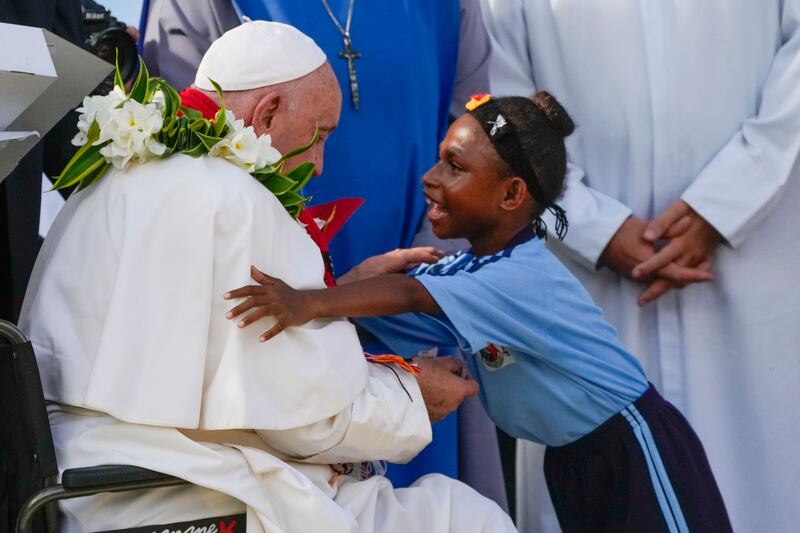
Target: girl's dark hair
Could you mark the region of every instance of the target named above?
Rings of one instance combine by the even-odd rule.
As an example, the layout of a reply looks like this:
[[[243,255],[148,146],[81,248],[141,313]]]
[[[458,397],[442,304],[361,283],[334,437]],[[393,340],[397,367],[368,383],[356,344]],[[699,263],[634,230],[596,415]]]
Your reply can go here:
[[[471,113],[478,121],[500,157],[502,166],[499,170],[502,177],[519,176],[528,184],[528,190],[536,203],[536,211],[533,215],[536,234],[542,238],[546,238],[547,226],[541,216],[545,210],[550,210],[556,218],[555,234],[563,240],[568,228],[566,213],[555,202],[564,193],[564,183],[567,172],[567,152],[563,139],[574,131],[575,125],[564,107],[549,93],[541,91],[529,99],[519,96],[491,99],[472,109]]]
[[[500,171],[501,176],[519,175],[528,182],[528,188],[537,203],[537,216],[556,201],[563,194],[567,164],[567,159],[564,138],[574,132],[574,123],[562,105],[549,93],[540,90],[532,99],[521,97],[508,97],[493,99],[473,110],[472,114],[480,123],[492,142],[502,161]]]

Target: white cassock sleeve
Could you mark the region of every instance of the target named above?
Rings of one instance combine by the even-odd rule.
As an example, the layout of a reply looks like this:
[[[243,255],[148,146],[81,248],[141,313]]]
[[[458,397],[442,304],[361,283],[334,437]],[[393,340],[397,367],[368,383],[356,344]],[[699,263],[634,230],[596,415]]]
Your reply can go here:
[[[621,202],[586,185],[585,181],[586,175],[582,168],[571,163],[568,167],[566,191],[559,203],[567,212],[570,226],[569,231],[562,245],[571,256],[589,268],[595,268],[601,254],[610,240],[622,224],[631,214],[632,210]],[[491,92],[496,96],[531,96],[537,91],[528,46],[528,28],[526,11],[521,0],[481,0],[486,26],[490,36],[492,50],[489,70],[490,74]],[[581,132],[575,132],[568,142],[575,143]],[[554,227],[554,220],[546,218],[549,228]]]
[[[295,460],[312,463],[324,464],[380,460],[386,460],[397,463],[407,462],[431,441],[431,428],[427,410],[415,377],[400,368],[373,363],[369,367],[369,378],[366,386],[356,398],[352,405],[335,415],[319,422],[296,428],[284,430],[257,430],[258,434],[268,445]]]
[[[781,23],[781,42],[763,87],[760,107],[756,115],[744,121],[741,128],[715,156],[681,197],[722,234],[733,247],[741,244],[753,228],[763,219],[785,190],[790,174],[800,152],[800,0],[786,0],[783,4]]]

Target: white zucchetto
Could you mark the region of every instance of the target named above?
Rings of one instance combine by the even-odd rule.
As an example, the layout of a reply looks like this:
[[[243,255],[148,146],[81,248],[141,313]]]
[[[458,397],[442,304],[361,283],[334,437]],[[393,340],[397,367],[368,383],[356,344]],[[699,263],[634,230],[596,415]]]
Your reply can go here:
[[[228,31],[210,45],[198,68],[194,84],[199,89],[214,91],[214,87],[208,79],[214,80],[225,91],[237,91],[264,87],[300,78],[319,68],[326,60],[326,55],[313,40],[294,27],[283,23],[264,21],[250,21]]]

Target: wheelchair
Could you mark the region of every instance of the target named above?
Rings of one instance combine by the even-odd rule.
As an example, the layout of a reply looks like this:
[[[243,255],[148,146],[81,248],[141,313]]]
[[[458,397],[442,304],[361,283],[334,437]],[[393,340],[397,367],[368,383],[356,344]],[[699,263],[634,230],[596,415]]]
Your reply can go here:
[[[58,483],[58,467],[40,378],[32,344],[14,324],[0,319],[0,533],[14,531],[18,533],[57,533],[59,529],[57,501],[106,493],[189,485],[188,481],[143,468],[127,465],[102,465],[64,470]],[[115,530],[121,532],[176,531],[194,527],[193,531],[206,530],[218,517],[174,524],[162,524]],[[236,532],[245,530],[245,518],[243,514],[228,518],[238,518]]]

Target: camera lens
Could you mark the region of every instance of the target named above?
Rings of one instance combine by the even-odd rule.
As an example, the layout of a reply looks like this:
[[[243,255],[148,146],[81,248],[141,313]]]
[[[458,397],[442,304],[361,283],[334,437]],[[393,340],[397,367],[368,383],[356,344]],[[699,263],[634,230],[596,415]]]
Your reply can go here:
[[[95,55],[112,64],[118,64],[123,82],[128,83],[136,73],[138,62],[138,53],[134,39],[127,32],[127,26],[112,16],[108,10],[93,0],[81,0],[81,7],[83,19],[82,23],[86,49]],[[114,88],[114,75],[112,72],[91,94],[106,94]]]
[[[112,64],[116,61],[119,66],[120,71],[123,81],[128,82],[135,73],[137,65],[137,51],[136,46],[129,34],[124,29],[117,27],[111,27],[99,32],[91,35],[87,41],[87,46],[92,53]]]

